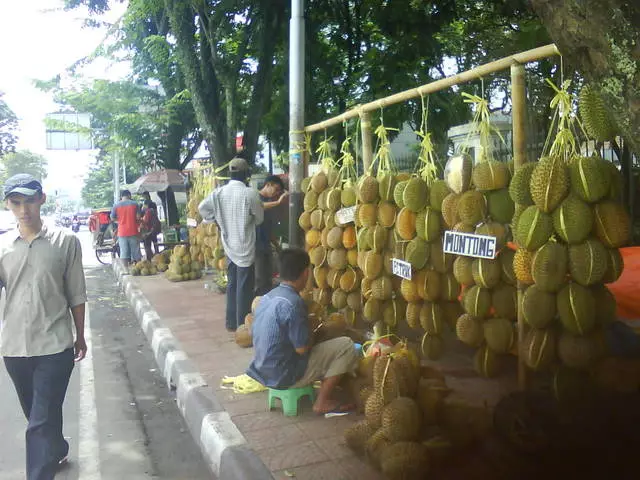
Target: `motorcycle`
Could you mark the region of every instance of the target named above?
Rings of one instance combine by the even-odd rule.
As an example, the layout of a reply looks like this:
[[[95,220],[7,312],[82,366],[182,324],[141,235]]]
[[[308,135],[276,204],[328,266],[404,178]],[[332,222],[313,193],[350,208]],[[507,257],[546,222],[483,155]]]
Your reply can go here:
[[[78,233],[80,229],[80,223],[78,220],[74,220],[76,221],[73,221],[71,226],[74,233]]]

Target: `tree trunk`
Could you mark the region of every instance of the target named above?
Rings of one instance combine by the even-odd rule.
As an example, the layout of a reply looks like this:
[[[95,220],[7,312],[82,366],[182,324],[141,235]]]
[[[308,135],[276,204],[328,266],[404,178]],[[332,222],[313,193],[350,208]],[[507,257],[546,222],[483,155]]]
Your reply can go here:
[[[538,16],[563,55],[564,60],[577,70],[591,84],[599,90],[617,122],[626,140],[630,142],[634,151],[640,151],[640,38],[637,27],[640,22],[640,7],[637,2],[614,0],[531,0],[532,7]]]

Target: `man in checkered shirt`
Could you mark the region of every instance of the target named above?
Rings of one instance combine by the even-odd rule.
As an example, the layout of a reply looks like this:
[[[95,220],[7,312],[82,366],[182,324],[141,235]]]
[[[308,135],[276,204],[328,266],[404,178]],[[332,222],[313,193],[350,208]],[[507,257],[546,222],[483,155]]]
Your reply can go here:
[[[216,189],[199,204],[199,211],[205,223],[217,223],[220,229],[222,244],[227,258],[228,278],[226,312],[226,327],[228,331],[233,332],[244,323],[245,316],[250,312],[254,293],[254,272],[256,237],[256,226],[263,222],[263,205],[257,191],[246,184],[249,174],[249,166],[245,159],[236,157],[229,163],[230,181],[225,185]]]

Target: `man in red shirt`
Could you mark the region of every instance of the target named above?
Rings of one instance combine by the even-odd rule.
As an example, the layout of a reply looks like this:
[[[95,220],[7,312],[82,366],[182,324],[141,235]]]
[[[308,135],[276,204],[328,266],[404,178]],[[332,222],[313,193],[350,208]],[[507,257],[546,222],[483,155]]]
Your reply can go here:
[[[131,261],[137,262],[141,259],[139,231],[139,221],[141,217],[141,211],[138,203],[131,199],[131,193],[127,190],[123,190],[121,196],[121,201],[114,205],[111,214],[111,219],[119,224],[117,232],[120,251],[120,256],[126,268]]]

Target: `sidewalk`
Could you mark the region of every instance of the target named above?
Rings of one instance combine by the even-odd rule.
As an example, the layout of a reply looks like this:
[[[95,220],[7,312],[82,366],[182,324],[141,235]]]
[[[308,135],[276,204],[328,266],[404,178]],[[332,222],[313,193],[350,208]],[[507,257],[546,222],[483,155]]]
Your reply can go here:
[[[176,388],[178,405],[199,447],[219,480],[306,479],[346,480],[366,478],[370,480],[382,479],[381,475],[344,445],[343,431],[361,417],[355,414],[327,419],[313,415],[309,403],[302,403],[303,412],[296,417],[285,417],[279,409],[268,412],[267,392],[239,395],[219,387],[222,377],[242,374],[252,358],[252,349],[239,348],[224,327],[225,296],[204,288],[205,279],[171,284],[161,275],[146,277],[123,276],[121,266],[115,263],[114,271],[130,302],[152,347],[160,369],[170,385]]]

